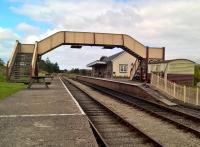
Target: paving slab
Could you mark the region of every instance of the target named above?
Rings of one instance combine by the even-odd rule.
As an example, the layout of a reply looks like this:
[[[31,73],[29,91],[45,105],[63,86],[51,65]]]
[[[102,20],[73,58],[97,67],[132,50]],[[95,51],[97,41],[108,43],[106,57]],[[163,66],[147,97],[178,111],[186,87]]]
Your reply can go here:
[[[31,89],[27,89],[19,92],[1,101],[0,102],[0,147],[18,147],[47,146],[60,147],[87,146],[92,147],[97,145],[96,141],[94,137],[86,116],[81,110],[72,98],[58,78],[55,78],[52,82],[49,89],[45,89],[43,85],[34,85]]]

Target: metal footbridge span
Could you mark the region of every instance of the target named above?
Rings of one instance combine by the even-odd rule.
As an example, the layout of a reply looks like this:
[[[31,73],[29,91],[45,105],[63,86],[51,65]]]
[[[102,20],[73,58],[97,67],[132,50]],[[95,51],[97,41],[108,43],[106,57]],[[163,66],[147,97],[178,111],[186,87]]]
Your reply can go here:
[[[38,62],[41,56],[50,51],[62,45],[71,45],[71,48],[80,48],[83,46],[101,46],[106,49],[112,49],[116,47],[122,48],[124,50],[137,58],[137,63],[133,64],[131,73],[133,78],[139,66],[142,73],[143,77],[147,76],[148,65],[147,65],[150,60],[164,60],[165,54],[165,48],[163,47],[159,48],[146,46],[130,36],[125,34],[113,34],[105,33],[83,32],[77,32],[61,31],[54,34],[39,41],[35,41],[35,44],[23,44],[17,41],[11,57],[8,64],[8,70],[7,74],[9,79],[13,81],[20,82],[26,80],[31,76],[37,76],[38,72]]]

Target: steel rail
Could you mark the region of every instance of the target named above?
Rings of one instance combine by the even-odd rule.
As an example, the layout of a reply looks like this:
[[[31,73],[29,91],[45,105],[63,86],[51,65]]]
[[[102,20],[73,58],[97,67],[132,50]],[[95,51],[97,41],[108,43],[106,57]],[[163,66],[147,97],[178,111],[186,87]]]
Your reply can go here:
[[[69,83],[78,89],[86,95],[87,95],[87,97],[91,99],[93,101],[98,105],[102,107],[103,107],[103,109],[110,113],[116,120],[117,117],[118,123],[120,123],[126,126],[130,129],[132,130],[130,131],[136,132],[140,134],[140,136],[144,137],[147,141],[146,142],[154,143],[152,144],[157,147],[157,146],[160,147],[158,146],[163,146],[162,144],[155,140],[151,137],[143,132],[143,131],[129,123],[128,121],[124,120],[124,118],[123,118],[118,114],[103,104],[93,98],[85,92],[75,85],[69,81],[68,81],[66,82],[67,79],[65,79],[63,80],[67,87],[68,86],[70,85],[67,85],[67,82]],[[90,115],[87,112],[85,113],[88,115]],[[99,132],[101,131],[97,131],[99,130],[97,129],[96,128],[97,132]],[[93,124],[94,126],[95,129],[95,124]],[[73,93],[72,90],[71,92]],[[69,89],[70,91],[70,88]]]
[[[169,122],[175,125],[179,128],[185,129],[186,130],[192,133],[198,137],[199,139],[200,137],[200,130],[195,129],[195,127],[193,127],[189,126],[189,124],[176,120],[180,119],[180,116],[184,118],[185,120],[187,119],[191,119],[189,120],[194,121],[192,123],[200,127],[200,118],[194,116],[177,110],[172,109],[163,105],[141,98],[130,96],[129,95],[120,93],[112,90],[85,82],[79,81],[80,82],[97,90],[102,92],[103,93],[111,96],[115,98],[116,98],[122,102],[124,102],[134,107],[136,107],[157,117],[161,119]],[[167,117],[165,116],[168,112],[168,116],[169,116],[169,113],[171,113],[171,115],[176,115],[177,117],[177,119],[170,117]],[[138,103],[142,103],[142,105],[140,104]]]

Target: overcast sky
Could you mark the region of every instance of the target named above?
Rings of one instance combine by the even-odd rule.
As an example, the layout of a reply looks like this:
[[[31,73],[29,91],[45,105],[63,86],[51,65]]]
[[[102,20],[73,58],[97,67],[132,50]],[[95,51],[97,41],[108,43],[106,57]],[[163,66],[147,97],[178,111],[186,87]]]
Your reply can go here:
[[[200,0],[42,0],[38,1],[34,0],[0,0],[0,56],[4,61],[8,61],[16,39],[23,43],[33,43],[42,39],[51,34],[61,30],[70,31],[78,31],[120,33],[131,35],[131,36],[147,46],[158,47],[166,47],[166,59],[179,58],[186,58],[191,59],[197,62],[200,62]],[[46,54],[43,58],[49,57],[52,61],[56,62],[57,61],[62,69],[67,68],[69,69],[73,67],[85,68],[86,64],[98,58],[103,55],[110,55],[120,51],[120,49],[106,50],[94,47],[85,47],[80,50],[76,49],[72,49],[67,46],[62,46]]]

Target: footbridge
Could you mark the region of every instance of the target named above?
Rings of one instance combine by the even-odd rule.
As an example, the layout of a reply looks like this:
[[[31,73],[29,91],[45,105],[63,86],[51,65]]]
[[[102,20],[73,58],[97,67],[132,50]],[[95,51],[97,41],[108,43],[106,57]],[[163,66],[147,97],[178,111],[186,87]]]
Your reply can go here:
[[[147,65],[150,60],[164,60],[165,54],[165,47],[156,48],[158,47],[149,47],[144,45],[135,39],[128,35],[124,34],[97,33],[91,32],[78,32],[60,31],[42,40],[34,42],[36,44],[23,44],[17,41],[11,57],[7,66],[7,73],[8,79],[15,81],[19,81],[27,80],[31,76],[36,76],[38,73],[38,62],[42,55],[62,45],[71,45],[71,48],[80,48],[83,46],[101,46],[105,49],[112,49],[116,47],[121,48],[137,58],[136,63],[133,63],[132,71],[131,72],[133,78],[135,74],[139,69],[141,74],[141,78],[146,79],[147,75],[148,66]]]

